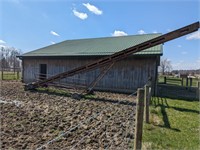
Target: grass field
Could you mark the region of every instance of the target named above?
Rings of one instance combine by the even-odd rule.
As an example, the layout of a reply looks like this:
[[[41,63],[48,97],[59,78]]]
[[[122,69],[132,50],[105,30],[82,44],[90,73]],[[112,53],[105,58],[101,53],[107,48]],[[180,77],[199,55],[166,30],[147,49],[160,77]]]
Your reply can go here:
[[[181,85],[181,82],[180,81],[170,80],[171,81],[167,80],[167,84],[180,85]],[[192,79],[192,86],[195,87],[197,86],[197,82],[198,80],[199,79],[196,78]],[[164,76],[159,76],[158,81],[158,83],[164,83]],[[177,79],[181,80],[181,78],[175,78],[171,76],[167,77],[167,79]],[[184,79],[183,82],[183,86],[186,86],[186,79]],[[188,83],[189,85],[189,81],[188,79]]]
[[[143,149],[180,149],[195,150],[200,149],[200,135],[199,137],[200,129],[200,123],[199,106],[200,106],[198,101],[191,101],[177,100],[162,98],[158,98],[154,97],[153,99],[152,97],[152,104],[150,107],[150,124],[146,124],[144,125],[143,136]]]
[[[22,75],[21,76],[21,72],[19,72],[19,75],[17,72],[13,73],[15,72],[11,72],[5,71],[7,72],[3,72],[3,79],[6,80],[20,80]],[[2,73],[0,70],[0,78],[2,81]]]

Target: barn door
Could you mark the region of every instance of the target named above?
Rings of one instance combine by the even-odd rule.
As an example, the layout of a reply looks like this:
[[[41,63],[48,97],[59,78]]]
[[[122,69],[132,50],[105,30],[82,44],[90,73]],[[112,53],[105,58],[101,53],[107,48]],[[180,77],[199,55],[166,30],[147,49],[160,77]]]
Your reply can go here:
[[[47,64],[40,64],[40,70],[39,79],[42,80],[46,79],[47,75]]]

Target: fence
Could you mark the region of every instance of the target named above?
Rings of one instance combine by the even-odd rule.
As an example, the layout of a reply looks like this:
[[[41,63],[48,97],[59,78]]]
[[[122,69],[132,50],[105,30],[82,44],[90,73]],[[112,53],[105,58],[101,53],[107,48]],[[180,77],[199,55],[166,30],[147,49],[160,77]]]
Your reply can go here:
[[[119,122],[114,123],[111,123],[111,120],[116,117],[119,112],[123,110],[117,108],[116,112],[108,117],[106,117],[107,115],[112,109],[108,107],[108,108],[96,113],[88,118],[78,123],[77,125],[73,126],[53,139],[52,139],[48,141],[44,144],[38,147],[37,150],[40,150],[49,146],[49,149],[53,148],[51,147],[53,143],[64,137],[66,138],[71,136],[68,135],[73,133],[71,132],[75,132],[74,134],[78,134],[76,132],[79,132],[80,138],[74,139],[73,138],[72,144],[67,147],[69,150],[76,149],[82,145],[83,145],[87,142],[88,138],[92,141],[97,140],[103,141],[102,145],[104,149],[112,149],[112,148],[117,146],[118,147],[129,149],[131,147],[128,147],[131,141],[131,137],[129,133],[129,137],[127,140],[128,134],[128,133],[132,131],[134,126],[129,123],[133,123],[134,115],[134,109],[132,109],[132,111],[129,117],[127,115],[126,121],[121,123],[123,131],[126,133],[124,134],[119,134],[119,131],[111,132],[113,131],[109,130],[112,125],[113,127],[116,123],[119,127],[120,126]],[[100,132],[101,128],[104,128],[103,134],[101,134],[98,136],[93,137],[94,134]],[[90,143],[86,143],[88,146],[92,144],[92,142]],[[100,118],[105,118],[100,121],[98,119]],[[114,105],[117,105],[121,103],[118,103]],[[83,147],[84,150],[87,147]],[[104,136],[107,138],[102,138]],[[126,132],[125,128],[126,129],[128,130]],[[93,125],[90,127],[88,126]],[[96,143],[95,141],[93,144]]]
[[[136,150],[141,149],[142,145],[142,137],[143,121],[144,121],[149,124],[149,103],[151,96],[151,87],[147,85],[146,84],[144,89],[138,89],[137,93],[136,118],[135,115],[134,105],[131,105],[131,109],[127,107],[124,109],[130,109],[130,113],[128,117],[123,117],[124,122],[123,120],[121,123],[117,122],[118,126],[121,126],[122,132],[116,131],[117,132],[111,134],[112,131],[110,131],[106,128],[103,134],[107,137],[107,135],[111,136],[110,140],[106,138],[102,141],[104,141],[103,146],[104,149],[111,149],[116,148],[117,144],[117,148],[128,149],[133,149],[134,148]],[[53,139],[52,139],[41,145],[36,150],[40,150],[44,148],[51,148],[50,144],[51,144],[59,140],[63,137],[67,137],[65,136],[72,132],[70,131],[78,130],[89,124],[95,124],[92,128],[86,131],[84,131],[84,136],[80,136],[80,138],[74,142],[74,144],[68,147],[71,150],[75,149],[86,141],[87,138],[91,138],[91,135],[99,131],[102,127],[103,126],[112,126],[115,124],[111,124],[110,120],[117,117],[119,120],[118,115],[118,113],[124,110],[120,109],[119,109],[112,115],[103,119],[101,123],[94,123],[96,119],[100,116],[102,116],[112,109],[113,108],[108,107],[107,109],[102,110],[99,112],[92,115],[88,118],[87,118],[70,128]],[[120,101],[114,104],[116,106],[124,103]],[[131,135],[131,134],[134,130],[135,132],[135,136]],[[94,137],[99,140],[103,140],[102,139],[98,139],[100,137]],[[123,140],[125,144],[120,143]],[[135,119],[136,120],[134,123],[134,117]],[[134,137],[134,141],[132,140]],[[99,136],[102,137],[102,135]],[[135,123],[135,128],[134,126]]]
[[[196,86],[197,84],[197,87],[183,86],[172,85],[164,84],[158,84],[157,87],[157,96],[162,97],[177,98],[177,99],[181,98],[182,99],[199,100],[199,93],[200,85],[200,81],[197,81]]]
[[[166,83],[171,84],[176,84],[177,86],[177,83],[181,85],[182,87],[183,85],[183,78],[167,78],[165,75],[164,80],[164,84],[168,84]]]
[[[149,85],[145,85],[145,87],[144,89],[140,88],[138,89],[137,94],[137,103],[136,118],[136,122],[135,135],[134,146],[134,150],[137,150],[142,148],[142,139],[143,125],[143,121],[144,119],[146,123],[149,123],[149,107],[151,96],[151,87]]]
[[[162,83],[166,84],[175,85],[184,86],[188,87],[187,86],[193,87],[191,86],[196,86],[196,83],[195,83],[198,79],[197,78],[193,78],[189,76],[188,78],[188,76],[180,78],[176,78],[168,77],[165,76],[164,78],[164,82]]]
[[[1,68],[1,72],[0,77],[2,80],[20,80],[21,78],[21,68],[13,68],[9,67],[11,68]]]
[[[56,148],[73,149],[97,149],[95,148],[88,148],[91,144],[99,144],[97,148],[101,147],[103,149],[133,149],[135,146],[135,149],[141,149],[142,139],[143,118],[145,118],[145,121],[148,122],[149,110],[150,87],[146,84],[145,89],[138,89],[137,96],[137,108],[134,101],[135,97],[128,97],[133,100],[129,102],[125,102],[126,97],[124,95],[124,99],[117,100],[116,101],[117,97],[113,97],[113,101],[105,99],[102,99],[101,103],[96,103],[93,105],[98,109],[92,109],[90,108],[85,111],[84,110],[84,114],[90,112],[88,116],[84,118],[81,112],[84,106],[88,109],[88,105],[81,105],[84,103],[81,103],[79,113],[75,112],[75,110],[70,113],[75,114],[79,114],[77,115],[70,116],[70,120],[76,120],[70,125],[67,124],[71,121],[67,120],[65,125],[63,125],[61,130],[59,130],[58,134],[54,134],[53,139],[46,139],[51,136],[49,136],[45,139],[37,140],[35,149],[40,149],[47,148],[52,149]],[[39,94],[37,95],[34,91],[34,95],[30,100],[38,101],[39,100],[43,101],[45,98]],[[62,122],[57,122],[56,126],[52,126],[52,130],[56,129],[60,126]],[[23,95],[28,99],[31,93]],[[55,145],[59,143],[65,143],[60,147],[57,145]],[[58,97],[50,96],[54,99],[55,98],[58,102]],[[53,117],[58,118],[56,114],[55,116],[51,116],[51,121]],[[94,99],[94,100],[99,102],[101,99]],[[74,101],[75,106],[79,101]],[[67,97],[65,101],[70,101]],[[88,140],[92,141],[88,145]],[[38,124],[40,121],[44,121],[41,119],[39,119]],[[64,96],[60,98],[64,100]],[[47,101],[51,101],[51,99],[47,99]],[[9,102],[12,101],[14,102],[14,100],[9,100]],[[94,105],[99,105],[98,108]],[[79,119],[74,119],[75,116]],[[83,147],[86,145],[87,143],[87,147]],[[46,94],[44,97],[48,96]],[[86,100],[81,100],[85,102]],[[58,112],[61,110],[59,108]],[[60,140],[65,140],[61,142]],[[65,147],[61,147],[64,145]],[[63,110],[66,111],[66,109]]]

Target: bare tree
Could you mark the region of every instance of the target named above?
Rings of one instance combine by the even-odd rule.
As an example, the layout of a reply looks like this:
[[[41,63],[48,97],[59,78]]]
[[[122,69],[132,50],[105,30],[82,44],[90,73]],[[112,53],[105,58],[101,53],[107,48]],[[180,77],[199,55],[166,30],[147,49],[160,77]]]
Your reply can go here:
[[[7,50],[5,47],[1,47],[1,60],[0,58],[1,69],[4,68],[8,68],[9,66],[8,58],[9,54],[8,48]]]
[[[166,59],[161,59],[160,66],[160,71],[162,74],[163,75],[167,73],[171,72],[172,68],[171,61],[165,58]]]
[[[12,47],[4,46],[6,47],[1,47],[0,56],[1,54],[0,60],[0,64],[1,68],[19,68],[21,67],[20,63],[21,64],[20,60],[15,56],[17,56],[21,54],[21,51],[13,47]]]

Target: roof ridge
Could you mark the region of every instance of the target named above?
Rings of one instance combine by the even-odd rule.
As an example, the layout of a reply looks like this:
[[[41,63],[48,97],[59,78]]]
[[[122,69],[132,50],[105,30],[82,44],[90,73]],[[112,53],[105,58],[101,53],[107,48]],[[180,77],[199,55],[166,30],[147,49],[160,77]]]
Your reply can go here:
[[[69,41],[84,40],[90,40],[95,39],[93,40],[98,39],[113,38],[128,37],[137,36],[152,35],[162,35],[162,33],[149,33],[147,34],[135,34],[120,36],[109,36],[105,37],[107,36],[103,37],[97,37],[91,38],[93,37],[89,38],[82,38],[78,39],[80,38],[76,39],[70,39],[62,41],[58,43],[55,44],[58,44],[62,42]]]

